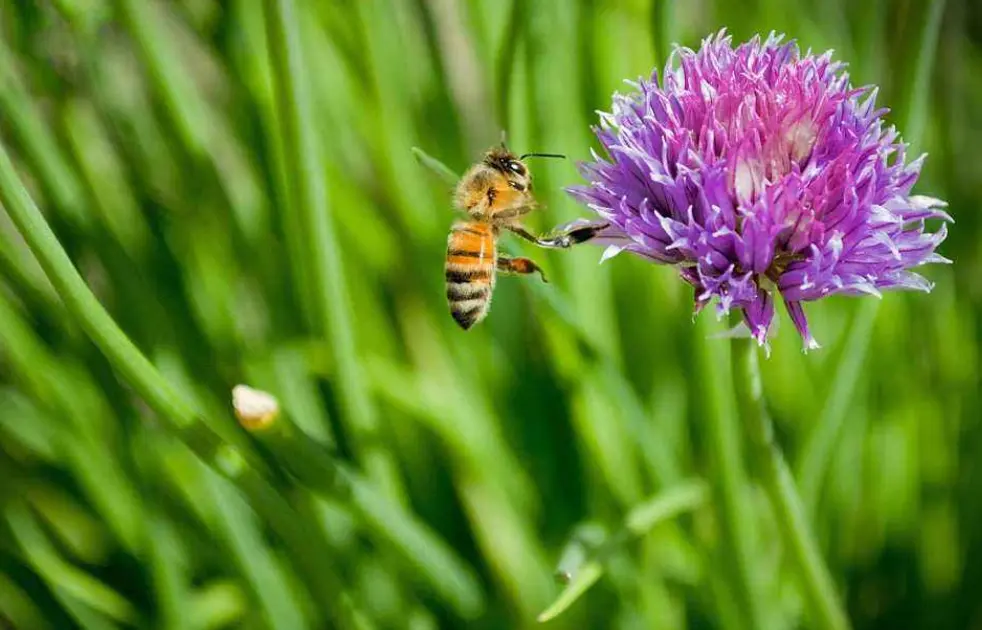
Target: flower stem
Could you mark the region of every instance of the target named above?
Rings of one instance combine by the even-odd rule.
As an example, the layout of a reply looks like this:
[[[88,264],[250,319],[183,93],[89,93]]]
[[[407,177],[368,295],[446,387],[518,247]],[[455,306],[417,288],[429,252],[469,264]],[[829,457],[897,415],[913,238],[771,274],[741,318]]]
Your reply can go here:
[[[772,505],[783,542],[797,570],[808,606],[818,627],[829,630],[845,630],[851,627],[837,595],[834,583],[810,531],[794,482],[782,453],[773,438],[773,428],[765,407],[756,346],[749,338],[732,339],[732,354],[735,388],[750,448],[749,459],[757,464],[757,472]]]
[[[754,629],[766,627],[758,585],[753,568],[754,549],[753,530],[753,515],[748,497],[748,482],[741,452],[739,421],[733,396],[731,365],[729,356],[730,347],[713,338],[719,325],[707,316],[698,319],[699,356],[700,370],[705,389],[707,446],[714,468],[713,499],[720,526],[728,584],[732,587],[734,601],[741,615],[742,627]]]

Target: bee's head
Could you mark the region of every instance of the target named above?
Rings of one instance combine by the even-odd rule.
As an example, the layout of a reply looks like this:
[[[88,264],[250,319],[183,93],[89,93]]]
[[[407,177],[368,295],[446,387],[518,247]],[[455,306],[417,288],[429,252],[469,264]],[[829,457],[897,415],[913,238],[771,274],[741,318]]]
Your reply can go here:
[[[523,160],[530,157],[566,158],[560,154],[538,153],[528,153],[518,156],[513,153],[503,144],[499,147],[493,148],[486,153],[483,163],[504,175],[513,189],[520,191],[526,191],[531,189],[532,181],[531,175]]]
[[[526,166],[521,159],[503,146],[494,148],[487,152],[484,159],[485,164],[503,175],[507,180],[512,188],[519,191],[527,191],[531,185],[531,176]]]

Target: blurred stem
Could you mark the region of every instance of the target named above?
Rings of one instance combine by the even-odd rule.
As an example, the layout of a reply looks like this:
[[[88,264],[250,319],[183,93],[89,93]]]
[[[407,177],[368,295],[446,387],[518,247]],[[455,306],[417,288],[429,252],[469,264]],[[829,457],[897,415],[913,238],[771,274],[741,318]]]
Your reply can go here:
[[[834,583],[811,533],[793,480],[782,453],[773,438],[773,427],[765,407],[756,345],[750,338],[734,338],[731,343],[735,386],[745,432],[750,446],[749,460],[755,462],[762,483],[772,505],[783,542],[798,572],[807,602],[817,627],[832,630],[845,630],[849,628],[849,622],[837,596]]]
[[[653,41],[653,50],[655,62],[655,67],[661,70],[665,64],[670,53],[670,48],[676,41],[676,29],[674,17],[675,13],[675,0],[652,0],[650,8],[650,25]],[[659,74],[661,80],[665,79]]]
[[[334,352],[343,408],[352,429],[355,446],[366,470],[392,496],[401,496],[401,490],[394,464],[377,442],[378,419],[368,391],[356,351],[355,338],[339,243],[335,233],[324,181],[325,173],[317,144],[317,125],[308,92],[297,13],[293,0],[265,0],[264,6],[275,97],[288,186],[294,193],[288,200],[294,204],[304,233],[309,242],[311,288],[318,320],[325,322],[325,334]]]
[[[753,534],[754,518],[748,498],[746,473],[742,465],[740,434],[733,393],[729,346],[712,337],[718,327],[708,314],[698,320],[702,381],[706,388],[708,445],[714,464],[715,483],[713,483],[714,497],[730,571],[729,578],[737,605],[742,614],[743,627],[754,629],[763,628],[762,601],[754,575],[752,559],[754,555]]]
[[[124,625],[140,625],[140,614],[135,606],[118,592],[85,571],[64,560],[47,536],[31,510],[23,503],[15,501],[6,506],[5,515],[13,537],[21,549],[26,561],[51,588],[59,590],[96,611]]]
[[[251,455],[224,442],[202,419],[197,410],[185,401],[122,331],[86,285],[22,183],[4,147],[0,144],[0,199],[18,230],[36,257],[70,313],[112,364],[179,437],[203,460],[237,484],[247,497],[251,505],[281,538],[290,551],[296,564],[304,573],[315,600],[344,627],[355,627],[351,615],[351,607],[344,599],[340,578],[323,563],[329,555],[325,542],[310,533],[290,506],[254,465],[256,461]]]
[[[39,113],[39,109],[35,105],[16,70],[11,51],[0,41],[0,114],[19,142],[27,162],[31,165],[46,193],[56,207],[72,225],[84,231],[91,228],[92,218],[84,204],[84,190],[60,147],[49,125]]]
[[[913,77],[908,85],[909,91],[906,114],[904,121],[905,140],[913,147],[918,148],[922,145],[922,137],[927,126],[928,114],[931,91],[932,71],[934,67],[944,12],[945,0],[930,0],[925,11],[923,26],[920,36],[919,47]]]
[[[115,0],[121,20],[137,44],[160,96],[165,104],[167,112],[185,146],[196,160],[209,156],[212,128],[206,115],[206,105],[179,57],[173,52],[174,39],[165,29],[166,23],[161,20],[162,15],[153,3],[142,0]]]
[[[513,76],[516,53],[525,30],[521,28],[525,5],[525,0],[512,0],[508,15],[508,19],[504,37],[499,49],[496,61],[495,91],[497,96],[496,107],[496,113],[502,129],[507,130],[509,126],[508,108],[511,82]]]
[[[112,359],[115,366],[157,412],[183,427],[194,423],[196,413],[161,376],[118,327],[88,288],[24,187],[4,147],[0,146],[0,199],[7,210],[13,222],[32,251],[69,311],[101,350]],[[209,440],[216,440],[217,436],[211,435]]]
[[[342,464],[328,449],[298,428],[284,413],[280,412],[268,423],[258,426],[243,425],[301,484],[326,497],[343,498],[355,511],[366,528],[378,542],[383,542],[396,549],[417,575],[456,612],[464,618],[475,618],[484,607],[483,595],[479,582],[471,569],[452,549],[413,514],[386,495],[371,481]]]
[[[865,300],[854,316],[849,334],[843,346],[843,353],[836,368],[834,378],[818,421],[809,432],[796,465],[796,479],[800,488],[806,517],[814,518],[831,460],[853,401],[856,388],[863,378],[862,369],[865,364],[869,342],[879,306],[879,300]]]

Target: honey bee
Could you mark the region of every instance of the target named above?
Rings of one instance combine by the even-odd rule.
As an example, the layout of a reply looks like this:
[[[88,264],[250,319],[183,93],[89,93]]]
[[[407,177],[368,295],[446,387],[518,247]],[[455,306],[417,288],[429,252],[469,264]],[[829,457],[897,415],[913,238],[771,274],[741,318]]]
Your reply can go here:
[[[502,144],[486,152],[482,160],[470,168],[457,184],[454,196],[454,207],[469,214],[469,220],[456,222],[450,230],[445,268],[446,294],[453,318],[465,331],[482,320],[488,313],[497,273],[512,275],[539,274],[543,282],[548,282],[540,267],[532,259],[497,254],[497,240],[502,229],[507,230],[526,240],[545,248],[567,248],[590,239],[607,227],[606,223],[582,225],[548,237],[536,236],[522,226],[520,219],[537,207],[532,191],[532,178],[524,160],[531,157],[564,158],[559,154],[532,153],[516,156]]]

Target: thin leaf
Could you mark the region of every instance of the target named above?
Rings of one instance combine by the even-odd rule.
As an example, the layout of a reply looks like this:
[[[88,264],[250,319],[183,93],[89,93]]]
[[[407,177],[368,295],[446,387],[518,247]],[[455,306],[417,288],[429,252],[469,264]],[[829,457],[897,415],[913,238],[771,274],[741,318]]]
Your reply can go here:
[[[137,609],[116,591],[84,571],[64,561],[46,536],[29,510],[21,503],[11,503],[6,510],[6,518],[15,540],[30,565],[52,588],[56,589],[114,620],[121,623],[137,625],[139,618]]]
[[[554,602],[537,617],[538,622],[546,622],[562,614],[604,575],[604,562],[617,552],[622,551],[630,541],[647,533],[657,524],[687,511],[694,510],[704,503],[709,496],[708,487],[702,480],[692,479],[683,482],[637,505],[629,511],[620,530],[595,549],[580,567],[566,566],[562,569],[564,574],[572,574],[572,578]]]

